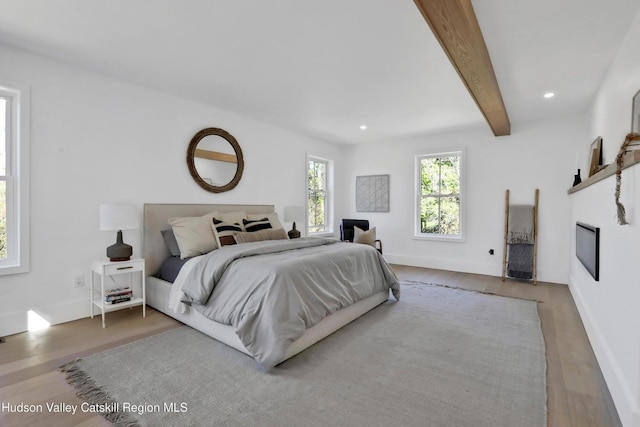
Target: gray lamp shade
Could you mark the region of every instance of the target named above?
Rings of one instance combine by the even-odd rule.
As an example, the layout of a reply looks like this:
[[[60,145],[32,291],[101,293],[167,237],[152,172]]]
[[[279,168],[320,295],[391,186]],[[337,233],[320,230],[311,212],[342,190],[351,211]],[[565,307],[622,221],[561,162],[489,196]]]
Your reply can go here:
[[[131,204],[104,204],[100,206],[100,230],[105,231],[117,231],[117,239],[115,244],[108,247],[106,251],[107,257],[112,261],[125,261],[130,260],[132,253],[132,246],[123,242],[122,229],[135,229],[139,228],[139,221],[137,207]]]

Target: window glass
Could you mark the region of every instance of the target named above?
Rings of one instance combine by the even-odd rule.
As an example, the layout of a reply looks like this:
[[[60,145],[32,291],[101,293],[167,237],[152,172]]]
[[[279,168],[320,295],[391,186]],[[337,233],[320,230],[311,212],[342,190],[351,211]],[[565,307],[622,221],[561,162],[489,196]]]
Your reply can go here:
[[[6,174],[6,157],[7,149],[6,145],[7,119],[7,115],[6,108],[7,102],[5,98],[0,98],[0,176],[4,177]]]
[[[462,211],[461,207],[462,193],[461,189],[462,175],[461,167],[462,151],[453,153],[431,154],[417,156],[418,192],[417,198],[418,202],[417,211],[418,224],[416,224],[417,236],[426,237],[462,238]]]
[[[308,163],[308,233],[315,233],[327,231],[326,224],[326,213],[327,205],[326,203],[327,163],[313,158],[309,158]]]
[[[7,228],[6,201],[6,181],[0,181],[0,260],[5,260],[7,257]]]
[[[6,144],[7,116],[6,107],[7,103],[5,98],[0,98],[0,260],[5,260],[7,257],[7,214],[6,169],[6,156],[7,150]]]
[[[28,210],[29,194],[28,174],[29,173],[29,88],[21,85],[15,86],[4,86],[0,81],[0,275],[23,273],[29,271],[29,214]]]
[[[333,233],[333,161],[325,158],[307,155],[307,221],[307,235],[319,234],[328,235]]]

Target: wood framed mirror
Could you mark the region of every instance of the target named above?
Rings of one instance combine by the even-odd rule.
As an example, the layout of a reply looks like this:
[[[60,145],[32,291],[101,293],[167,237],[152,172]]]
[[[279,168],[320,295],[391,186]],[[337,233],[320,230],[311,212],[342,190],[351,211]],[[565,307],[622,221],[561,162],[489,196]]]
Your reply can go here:
[[[190,142],[187,153],[187,163],[190,174],[200,187],[210,192],[218,193],[228,191],[236,187],[242,176],[244,165],[243,154],[240,146],[236,139],[225,130],[218,128],[205,128],[195,134]]]

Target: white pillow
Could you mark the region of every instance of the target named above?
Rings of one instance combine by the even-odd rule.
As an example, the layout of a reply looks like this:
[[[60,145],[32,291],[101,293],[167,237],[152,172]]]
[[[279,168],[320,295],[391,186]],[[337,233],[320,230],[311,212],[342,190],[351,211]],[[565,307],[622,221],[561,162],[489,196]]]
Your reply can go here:
[[[274,211],[273,213],[251,214],[247,214],[247,219],[250,220],[258,220],[262,219],[266,217],[269,221],[273,229],[281,229],[285,228],[283,227],[278,219],[277,215]]]
[[[208,253],[217,248],[218,246],[211,226],[213,217],[217,216],[219,212],[211,212],[200,217],[177,217],[169,218],[168,222],[172,227],[180,252],[180,258],[183,259]]]
[[[363,230],[356,226],[354,226],[354,237],[353,242],[356,243],[366,244],[371,246],[375,248],[376,232],[376,226],[366,231]]]

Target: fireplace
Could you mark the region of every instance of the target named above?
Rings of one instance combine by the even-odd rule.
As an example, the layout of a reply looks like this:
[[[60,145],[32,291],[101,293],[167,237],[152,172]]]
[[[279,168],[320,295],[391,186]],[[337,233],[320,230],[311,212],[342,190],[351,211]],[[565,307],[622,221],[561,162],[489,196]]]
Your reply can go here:
[[[588,272],[591,274],[595,281],[599,281],[599,257],[600,235],[600,228],[579,222],[576,222],[576,256],[581,262]]]

